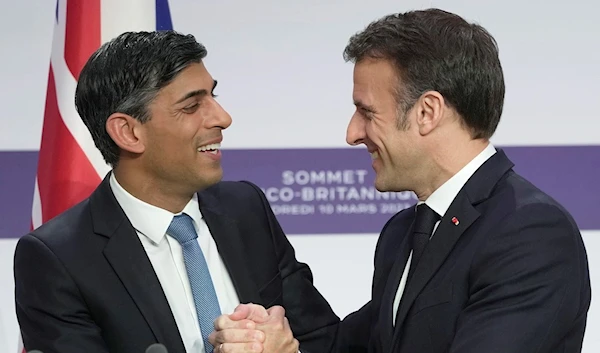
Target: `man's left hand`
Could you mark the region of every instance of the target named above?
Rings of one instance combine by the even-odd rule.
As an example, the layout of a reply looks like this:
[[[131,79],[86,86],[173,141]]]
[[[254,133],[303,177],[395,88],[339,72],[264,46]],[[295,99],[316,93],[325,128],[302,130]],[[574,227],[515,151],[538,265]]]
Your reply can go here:
[[[214,345],[215,349],[214,353],[288,353],[298,353],[299,342],[294,338],[283,308],[279,306],[275,306],[265,311],[261,306],[253,304],[241,304],[232,315],[223,315],[215,321],[215,330],[209,337],[210,342]]]

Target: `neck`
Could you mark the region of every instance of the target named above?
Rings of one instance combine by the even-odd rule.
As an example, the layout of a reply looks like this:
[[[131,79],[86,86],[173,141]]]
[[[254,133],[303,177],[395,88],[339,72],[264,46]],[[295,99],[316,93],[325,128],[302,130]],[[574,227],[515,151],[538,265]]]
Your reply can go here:
[[[447,140],[433,146],[428,152],[429,158],[429,162],[422,174],[424,176],[423,181],[419,187],[415,192],[419,200],[424,201],[436,190],[456,174],[486,148],[489,144],[489,140],[479,139],[475,140],[471,139],[463,139],[452,143]]]
[[[112,170],[115,177],[120,185],[133,196],[142,201],[157,207],[164,209],[173,213],[180,213],[193,196],[193,192],[183,192],[180,190],[169,186],[163,181],[146,175],[137,168],[127,168],[120,164]]]

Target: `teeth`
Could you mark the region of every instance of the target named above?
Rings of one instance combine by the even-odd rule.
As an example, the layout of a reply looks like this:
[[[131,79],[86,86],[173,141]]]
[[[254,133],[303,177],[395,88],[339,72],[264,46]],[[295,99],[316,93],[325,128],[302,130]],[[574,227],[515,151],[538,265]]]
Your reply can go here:
[[[374,160],[378,158],[378,151],[376,151],[371,153],[370,153],[372,161],[373,160]]]
[[[216,153],[216,151],[220,149],[220,143],[214,143],[216,144],[211,144],[199,147],[198,150],[200,152],[204,152],[209,151],[212,153]]]

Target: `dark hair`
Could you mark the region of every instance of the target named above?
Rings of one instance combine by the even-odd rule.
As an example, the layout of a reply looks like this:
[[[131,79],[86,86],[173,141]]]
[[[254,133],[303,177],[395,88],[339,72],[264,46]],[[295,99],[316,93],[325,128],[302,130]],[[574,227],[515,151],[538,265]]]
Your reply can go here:
[[[148,108],[160,89],[166,86],[183,70],[191,64],[200,62],[207,54],[206,48],[195,40],[194,36],[181,34],[173,31],[158,31],[154,32],[126,32],[106,43],[93,53],[80,73],[75,95],[75,103],[77,111],[92,135],[95,144],[102,154],[105,161],[114,167],[118,163],[120,151],[118,147],[108,134],[105,127],[106,121],[111,114],[118,112],[129,115],[144,123],[150,119]]]
[[[398,89],[398,101],[403,117],[425,91],[434,90],[443,95],[447,104],[455,109],[461,116],[464,124],[471,130],[473,138],[489,138],[494,134],[502,114],[505,89],[502,67],[499,60],[497,43],[491,35],[482,27],[476,24],[470,24],[457,15],[438,9],[428,9],[389,15],[371,23],[362,31],[351,37],[344,51],[344,59],[355,63],[365,58],[386,59],[392,61],[396,67],[401,83]]]

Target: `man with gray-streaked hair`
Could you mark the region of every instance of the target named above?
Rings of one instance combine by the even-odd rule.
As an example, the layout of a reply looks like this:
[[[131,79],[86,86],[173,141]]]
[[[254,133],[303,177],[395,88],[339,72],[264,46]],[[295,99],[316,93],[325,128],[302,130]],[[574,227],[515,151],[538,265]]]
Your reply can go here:
[[[379,191],[413,191],[419,200],[416,206],[400,212],[390,219],[382,230],[376,249],[371,302],[342,321],[339,340],[339,352],[463,353],[496,352],[576,353],[581,351],[590,301],[590,284],[586,252],[578,227],[568,211],[546,194],[513,171],[513,164],[501,149],[496,149],[490,142],[502,115],[505,86],[496,40],[481,26],[469,23],[457,15],[436,8],[390,15],[379,19],[351,38],[344,52],[345,59],[354,63],[354,82],[353,99],[356,109],[347,129],[347,142],[351,145],[364,145],[372,158],[372,166],[376,173],[375,185]]]
[[[397,213],[384,226],[376,247],[371,300],[359,310],[345,318],[340,325],[335,352],[354,353],[513,353],[517,352],[570,353],[580,352],[591,298],[587,256],[580,232],[569,212],[553,199],[513,171],[513,164],[501,149],[497,149],[489,142],[499,123],[503,108],[505,85],[496,42],[482,26],[469,23],[457,15],[436,8],[388,15],[372,23],[351,38],[344,52],[345,59],[354,63],[353,101],[356,109],[347,128],[347,142],[351,145],[365,145],[376,173],[375,186],[379,191],[414,192],[419,200],[416,206]]]

